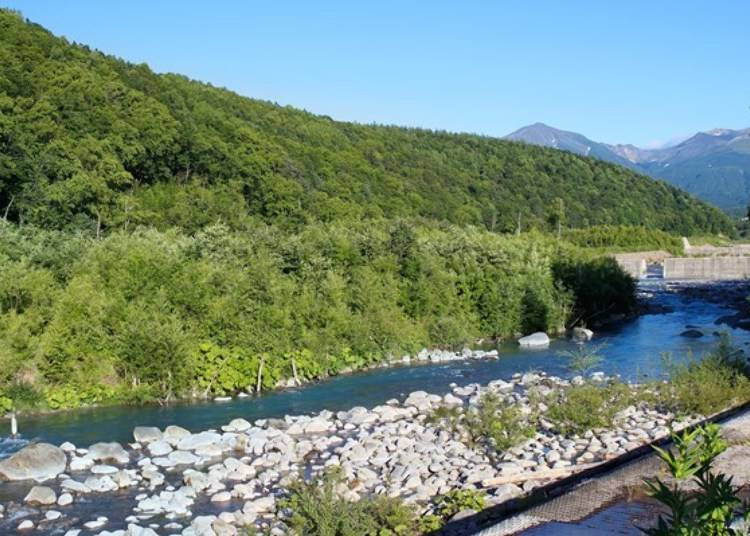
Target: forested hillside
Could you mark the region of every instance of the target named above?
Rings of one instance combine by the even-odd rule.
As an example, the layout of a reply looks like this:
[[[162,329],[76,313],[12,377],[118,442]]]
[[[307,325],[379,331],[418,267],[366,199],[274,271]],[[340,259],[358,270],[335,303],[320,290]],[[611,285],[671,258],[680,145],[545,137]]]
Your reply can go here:
[[[523,228],[547,226],[561,200],[567,224],[576,227],[591,224],[638,224],[684,234],[703,232],[731,232],[731,222],[719,212],[676,189],[619,167],[553,150],[531,147],[478,136],[393,127],[356,125],[244,97],[178,76],[154,74],[147,66],[130,64],[56,37],[9,11],[0,12],[0,213],[12,221],[33,223],[45,227],[106,230],[132,228],[139,224],[193,231],[219,219],[233,228],[241,228],[250,216],[294,228],[311,221],[416,216],[482,226],[497,232],[516,229],[520,211]]]
[[[130,401],[231,393],[254,385],[261,368],[265,389],[290,376],[293,359],[301,378],[312,379],[377,363],[431,346],[460,348],[482,337],[508,338],[537,330],[552,332],[597,315],[628,311],[634,303],[634,282],[609,258],[601,258],[546,231],[595,224],[637,224],[649,227],[631,236],[631,227],[618,227],[617,243],[602,242],[600,230],[569,236],[584,245],[622,246],[622,236],[643,243],[663,239],[647,232],[656,229],[689,234],[732,231],[727,217],[676,189],[618,167],[562,152],[474,136],[345,123],[241,96],[175,75],[161,75],[57,38],[13,13],[0,10],[0,407],[67,407],[113,400]],[[501,234],[516,229],[520,218],[523,234]]]

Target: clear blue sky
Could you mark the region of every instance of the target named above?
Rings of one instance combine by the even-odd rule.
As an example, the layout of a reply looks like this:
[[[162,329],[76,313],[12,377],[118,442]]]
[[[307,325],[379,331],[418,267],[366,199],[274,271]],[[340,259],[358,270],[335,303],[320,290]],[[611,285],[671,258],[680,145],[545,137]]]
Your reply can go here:
[[[713,127],[742,128],[750,125],[750,0],[508,1],[393,1],[389,0],[303,1],[77,0],[0,0],[0,4],[22,11],[26,17],[63,36],[135,62],[146,62],[155,70],[177,72],[251,96],[288,104],[339,119],[418,126],[500,136],[536,120],[583,133],[598,141],[652,144]]]

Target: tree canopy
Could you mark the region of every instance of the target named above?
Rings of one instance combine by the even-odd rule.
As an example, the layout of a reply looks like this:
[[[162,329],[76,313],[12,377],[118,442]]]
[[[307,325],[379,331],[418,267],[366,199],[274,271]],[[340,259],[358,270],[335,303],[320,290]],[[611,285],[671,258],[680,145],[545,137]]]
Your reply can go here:
[[[521,218],[523,228],[547,228],[564,219],[572,228],[598,224],[642,225],[682,234],[732,232],[731,221],[720,212],[677,189],[614,165],[564,152],[474,135],[341,122],[289,107],[248,98],[173,74],[155,74],[145,65],[135,65],[55,36],[9,11],[0,11],[0,211],[12,221],[33,223],[45,227],[106,230],[125,229],[141,224],[192,231],[219,220],[236,229],[253,217],[295,229],[307,223],[368,218],[420,217],[485,227],[491,231],[513,231]]]

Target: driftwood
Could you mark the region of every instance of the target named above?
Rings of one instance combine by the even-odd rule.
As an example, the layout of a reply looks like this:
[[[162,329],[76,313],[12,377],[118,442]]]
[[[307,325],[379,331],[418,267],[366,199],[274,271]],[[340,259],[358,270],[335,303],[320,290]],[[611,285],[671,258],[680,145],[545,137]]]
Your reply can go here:
[[[592,463],[574,465],[566,467],[549,469],[540,471],[528,471],[511,475],[506,475],[490,479],[486,479],[481,482],[481,488],[490,488],[499,486],[505,484],[513,484],[533,480],[548,480],[564,478],[576,473],[598,466],[604,462],[596,462]]]

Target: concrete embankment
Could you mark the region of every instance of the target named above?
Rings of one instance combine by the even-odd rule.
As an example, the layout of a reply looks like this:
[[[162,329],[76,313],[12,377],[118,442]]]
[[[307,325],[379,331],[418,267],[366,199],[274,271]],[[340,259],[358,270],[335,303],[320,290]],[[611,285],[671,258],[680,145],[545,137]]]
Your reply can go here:
[[[668,258],[664,260],[664,279],[726,280],[738,280],[750,277],[750,256],[728,256],[726,257],[702,257],[680,258]]]
[[[675,257],[664,251],[648,251],[642,252],[620,253],[614,256],[621,268],[635,278],[640,279],[651,273],[648,266],[654,266],[661,269],[663,278],[673,280],[699,280],[708,281],[731,280],[739,280],[750,278],[750,245],[742,244],[724,247],[708,246],[691,246],[684,238],[684,257]]]

